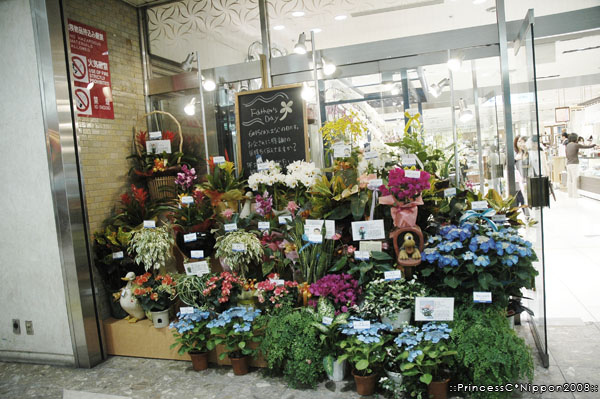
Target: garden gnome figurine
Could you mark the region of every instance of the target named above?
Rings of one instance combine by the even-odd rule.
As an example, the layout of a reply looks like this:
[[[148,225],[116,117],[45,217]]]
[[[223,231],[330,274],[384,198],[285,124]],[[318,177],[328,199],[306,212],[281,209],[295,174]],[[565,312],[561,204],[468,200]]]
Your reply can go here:
[[[133,294],[132,285],[133,281],[136,277],[134,272],[128,272],[126,276],[121,280],[127,281],[126,286],[121,289],[120,306],[130,315],[125,318],[131,323],[134,323],[141,319],[145,318],[145,314],[137,298]]]

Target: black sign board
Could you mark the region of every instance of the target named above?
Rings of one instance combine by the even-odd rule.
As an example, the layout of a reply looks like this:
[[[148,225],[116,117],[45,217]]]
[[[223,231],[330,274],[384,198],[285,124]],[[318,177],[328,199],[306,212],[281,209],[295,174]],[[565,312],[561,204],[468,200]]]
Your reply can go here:
[[[245,178],[257,171],[257,156],[261,157],[263,161],[275,161],[283,168],[296,160],[308,160],[308,147],[307,120],[305,103],[301,96],[302,84],[295,84],[261,90],[236,93],[236,114],[238,161],[238,167],[242,167]]]

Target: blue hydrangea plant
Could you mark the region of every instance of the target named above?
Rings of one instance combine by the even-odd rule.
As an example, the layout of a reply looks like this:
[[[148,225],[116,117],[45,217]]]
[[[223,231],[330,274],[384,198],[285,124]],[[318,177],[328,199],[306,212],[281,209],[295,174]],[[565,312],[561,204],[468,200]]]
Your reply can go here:
[[[261,313],[259,309],[240,307],[233,307],[218,315],[218,317],[210,321],[207,325],[211,332],[211,336],[210,345],[213,347],[220,344],[225,345],[225,351],[218,356],[223,360],[227,355],[231,358],[239,358],[256,354],[256,350],[249,345],[253,342],[259,342],[260,338],[254,334],[254,323],[256,319]]]

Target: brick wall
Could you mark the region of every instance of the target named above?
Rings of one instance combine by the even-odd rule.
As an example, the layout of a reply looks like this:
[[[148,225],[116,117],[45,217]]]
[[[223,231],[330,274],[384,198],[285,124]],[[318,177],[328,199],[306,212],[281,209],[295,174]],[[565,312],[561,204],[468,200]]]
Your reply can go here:
[[[125,158],[132,153],[132,128],[137,118],[145,113],[142,68],[137,17],[136,9],[119,0],[66,0],[64,4],[67,18],[80,22],[105,31],[107,38],[114,110],[114,120],[104,119],[77,117],[76,120],[88,213],[90,234],[101,228],[103,220],[108,217],[119,199],[119,195],[127,189],[127,174],[131,163]]]

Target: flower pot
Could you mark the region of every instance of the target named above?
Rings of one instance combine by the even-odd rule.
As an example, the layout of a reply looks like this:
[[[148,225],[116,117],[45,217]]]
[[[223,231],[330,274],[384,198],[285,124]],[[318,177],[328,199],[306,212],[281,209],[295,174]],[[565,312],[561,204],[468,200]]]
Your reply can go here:
[[[329,380],[336,382],[343,381],[345,377],[346,373],[346,369],[347,361],[345,360],[339,361],[335,360],[333,363],[333,369],[332,374],[327,373]]]
[[[412,309],[403,309],[400,311],[391,315],[382,317],[382,322],[388,324],[392,326],[393,330],[400,330],[406,325],[410,324],[411,319],[412,315]]]
[[[378,380],[378,377],[376,373],[366,376],[361,376],[356,374],[354,369],[352,373],[356,384],[356,389],[358,394],[364,396],[368,396],[373,394],[375,390],[376,384]]]
[[[248,373],[248,356],[244,356],[240,358],[231,358],[230,356],[230,360],[232,365],[234,375],[240,376]]]
[[[165,309],[167,310],[157,311],[152,311],[151,314],[153,323],[155,328],[160,328],[167,327],[169,323],[169,309]]]
[[[447,396],[449,379],[446,379],[442,381],[432,381],[428,386],[428,394],[430,399],[447,399]]]
[[[515,328],[515,317],[514,315],[509,317],[508,318],[508,323],[510,328],[513,329]]]
[[[208,367],[208,352],[189,352],[192,362],[192,366],[194,371],[202,371],[207,369]]]
[[[392,381],[393,381],[396,386],[400,386],[402,383],[403,379],[402,374],[397,372],[391,371],[386,369],[385,372],[388,378]]]

